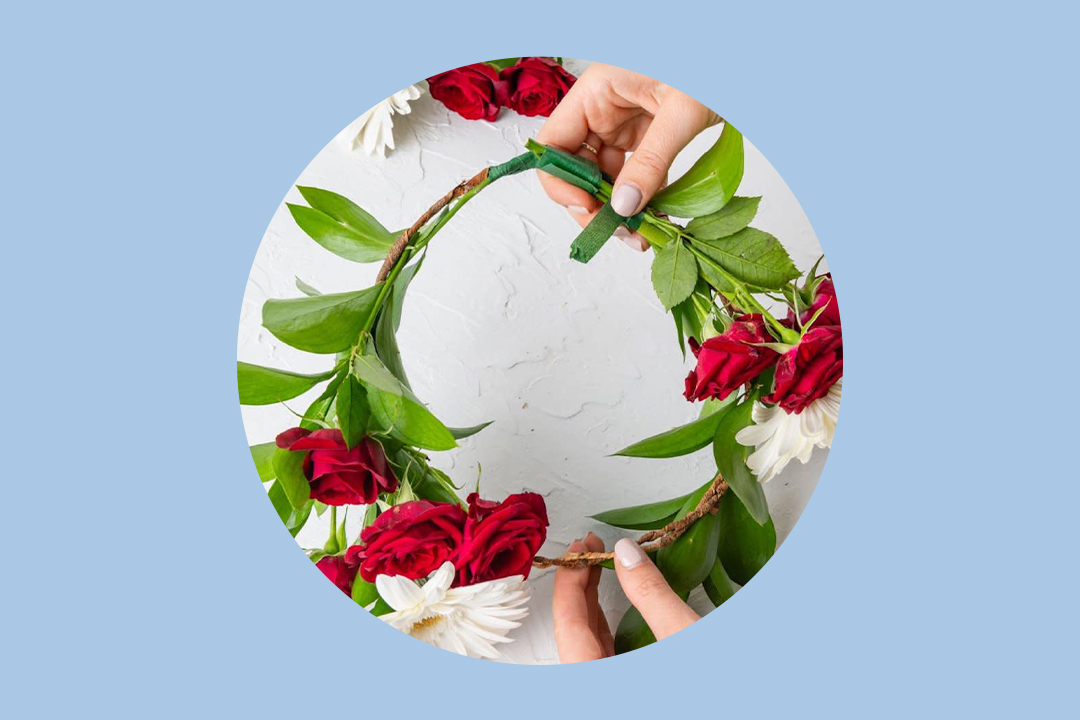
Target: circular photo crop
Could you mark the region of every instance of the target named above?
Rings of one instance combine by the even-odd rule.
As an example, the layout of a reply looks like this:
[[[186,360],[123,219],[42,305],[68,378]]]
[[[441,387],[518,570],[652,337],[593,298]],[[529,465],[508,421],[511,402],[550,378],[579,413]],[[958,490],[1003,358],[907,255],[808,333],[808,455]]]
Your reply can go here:
[[[310,577],[325,588],[327,602],[351,603],[372,630],[473,658],[530,664],[592,661],[648,647],[714,613],[716,623],[738,602],[754,602],[752,579],[765,569],[808,503],[835,435],[843,377],[843,343],[836,288],[811,225],[782,179],[721,108],[708,108],[663,82],[622,68],[557,57],[520,57],[487,61],[442,72],[396,93],[360,116],[314,158],[274,214],[253,263],[240,317],[237,372],[240,402],[254,462],[273,511],[310,561]]]

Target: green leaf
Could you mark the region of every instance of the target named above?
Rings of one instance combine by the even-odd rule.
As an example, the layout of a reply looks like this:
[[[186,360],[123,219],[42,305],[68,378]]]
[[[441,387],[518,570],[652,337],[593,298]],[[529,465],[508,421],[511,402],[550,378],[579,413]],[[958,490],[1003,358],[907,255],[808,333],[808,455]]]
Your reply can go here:
[[[687,218],[711,214],[721,209],[733,196],[742,179],[744,167],[744,151],[742,134],[727,122],[719,139],[685,174],[654,196],[648,205],[661,213]]]
[[[722,498],[719,511],[721,530],[718,558],[733,581],[745,586],[773,555],[776,549],[777,538],[774,524],[771,516],[764,525],[758,524],[738,497],[728,494]]]
[[[314,353],[334,353],[350,349],[356,341],[373,307],[380,290],[380,283],[372,287],[359,291],[284,300],[273,299],[266,301],[263,307],[263,325],[278,338],[292,347]]]
[[[395,281],[377,321],[374,338],[377,354],[394,376],[407,388],[411,387],[403,365],[395,333],[399,327],[404,299],[407,288],[422,264],[423,256],[418,261],[404,268]]]
[[[277,369],[237,361],[237,373],[240,403],[244,405],[267,405],[294,398],[333,376],[335,370],[313,375],[305,375]]]
[[[275,442],[269,442],[250,446],[250,451],[257,470],[261,480],[264,482],[274,479],[275,475],[273,464],[273,457],[277,449]]]
[[[640,613],[635,607],[630,606],[620,621],[614,637],[614,650],[616,655],[624,654],[641,648],[656,642],[655,636],[642,617]]]
[[[407,290],[422,265],[426,255],[420,257],[417,261],[406,267],[401,271],[394,283],[393,292],[388,301],[391,311],[394,331],[398,330],[400,326],[402,309]]]
[[[695,218],[687,224],[687,230],[696,237],[703,238],[720,238],[728,236],[747,227],[756,215],[761,197],[733,197],[725,206],[715,213]]]
[[[385,430],[402,441],[415,446],[432,450],[447,450],[457,446],[452,434],[386,367],[375,355],[367,354],[355,358],[353,365],[354,371],[365,387],[373,416]]]
[[[703,582],[703,587],[713,606],[718,607],[733,596],[737,589],[725,570],[719,559],[714,561],[713,568]],[[721,519],[721,529],[724,523]]]
[[[328,215],[315,209],[304,206],[286,203],[295,221],[305,233],[323,247],[338,256],[351,261],[361,263],[377,262],[385,258],[392,244],[392,236],[376,237],[366,236],[345,225],[338,222]]]
[[[779,289],[801,275],[777,238],[770,234],[752,227],[747,227],[730,236],[717,239],[694,238],[694,245],[737,279],[764,289]]]
[[[380,597],[371,611],[371,614],[377,617],[387,614],[394,611],[393,608]]]
[[[714,411],[691,422],[638,442],[619,451],[614,455],[647,458],[668,458],[686,455],[697,451],[707,446],[715,439],[716,431],[722,416],[719,412]],[[731,395],[725,401],[716,403],[721,408],[729,406],[735,397]]]
[[[757,398],[759,391],[754,391],[740,404],[724,413],[717,429],[714,441],[714,455],[719,472],[734,493],[746,507],[750,514],[758,524],[765,524],[769,519],[767,503],[763,490],[755,477],[746,465],[746,460],[751,449],[739,443],[735,438],[736,433],[751,424],[753,403]]]
[[[654,288],[665,309],[669,310],[691,296],[697,283],[698,273],[697,261],[681,240],[676,240],[659,249],[653,262],[651,275]]]
[[[377,354],[389,370],[407,389],[410,385],[402,361],[389,308],[384,308],[381,312],[375,328],[374,340]],[[396,288],[391,293],[391,298],[396,292]]]
[[[375,584],[367,582],[361,577],[358,574],[353,583],[352,590],[352,599],[360,606],[365,607],[378,600],[379,596]]]
[[[293,452],[279,448],[274,453],[272,464],[277,480],[275,484],[283,490],[288,501],[293,508],[301,508],[310,500],[310,485],[303,471],[303,465],[306,454],[305,452]]]
[[[323,189],[298,186],[298,190],[311,207],[287,204],[298,225],[317,242],[341,257],[358,262],[371,262],[383,260],[396,237],[367,212],[343,196]]]
[[[337,392],[335,404],[338,425],[342,432],[347,448],[352,449],[362,440],[367,430],[370,416],[370,410],[364,389],[353,377],[349,375],[341,384]]]
[[[298,277],[294,277],[296,288],[302,293],[310,297],[318,296],[323,294],[312,286],[302,280]]]
[[[589,517],[611,526],[632,530],[651,530],[660,528],[674,520],[678,512],[694,492],[671,499],[647,504],[614,509],[597,514]]]
[[[298,509],[294,509],[290,503],[283,488],[279,482],[274,482],[269,487],[267,494],[279,517],[291,535],[295,537],[303,527],[309,517],[313,503],[306,503]]]
[[[720,531],[719,518],[717,514],[706,514],[693,523],[687,531],[671,544],[658,550],[657,565],[676,593],[685,593],[703,582],[708,575],[715,561]],[[684,517],[695,509],[710,485],[711,481],[687,498],[676,517]]]
[[[465,439],[478,433],[487,427],[492,424],[493,420],[473,426],[460,428],[448,427],[449,431],[454,438],[458,440]]]
[[[501,70],[511,66],[518,62],[522,58],[518,57],[513,58],[509,58],[487,61],[487,64],[492,66],[498,70]]]

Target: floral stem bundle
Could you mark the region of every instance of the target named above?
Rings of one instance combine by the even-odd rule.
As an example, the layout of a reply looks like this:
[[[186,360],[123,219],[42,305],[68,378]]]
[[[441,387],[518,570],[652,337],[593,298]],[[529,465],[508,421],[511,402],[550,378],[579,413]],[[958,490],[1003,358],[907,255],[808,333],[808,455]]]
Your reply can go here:
[[[611,564],[608,553],[570,553],[558,558],[538,557],[549,526],[543,497],[526,491],[501,500],[482,499],[475,491],[462,501],[451,478],[430,464],[428,452],[447,450],[487,426],[448,427],[412,391],[395,339],[408,286],[424,264],[425,248],[465,205],[499,178],[537,168],[591,192],[604,207],[571,245],[571,258],[588,263],[620,224],[641,233],[655,249],[651,279],[660,303],[672,314],[680,348],[690,348],[697,361],[681,389],[687,401],[702,403],[698,419],[625,447],[618,455],[641,458],[672,458],[712,447],[717,469],[695,492],[649,504],[606,511],[593,518],[636,533],[676,592],[684,594],[700,585],[718,606],[759,570],[776,549],[776,534],[761,485],[796,458],[805,463],[815,447],[829,447],[836,428],[843,370],[842,334],[832,277],[798,270],[776,237],[751,226],[761,198],[736,196],[743,172],[743,136],[728,123],[717,141],[687,173],[661,191],[634,217],[621,217],[610,208],[611,183],[590,160],[530,141],[522,155],[485,169],[452,189],[402,232],[392,233],[354,202],[327,190],[299,187],[307,205],[288,205],[297,224],[325,249],[354,262],[383,262],[373,287],[328,295],[297,281],[303,297],[265,302],[262,324],[281,341],[297,349],[331,357],[326,372],[304,375],[238,362],[240,403],[261,405],[284,402],[326,384],[294,428],[284,428],[275,441],[250,448],[277,514],[295,537],[311,516],[330,510],[331,529],[325,546],[308,552],[323,573],[356,602],[411,635],[459,653],[491,658],[525,615],[526,581],[533,566]],[[618,629],[616,645],[624,651],[652,641],[636,614],[628,613]],[[345,517],[351,507],[364,516],[359,537],[347,538]]]

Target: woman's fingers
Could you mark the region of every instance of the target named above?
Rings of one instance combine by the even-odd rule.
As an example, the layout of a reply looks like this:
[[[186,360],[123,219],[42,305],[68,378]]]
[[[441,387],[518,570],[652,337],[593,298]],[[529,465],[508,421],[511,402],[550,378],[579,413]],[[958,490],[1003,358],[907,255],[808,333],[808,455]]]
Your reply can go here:
[[[599,566],[592,566],[590,570],[589,582],[587,586],[586,597],[590,610],[590,619],[595,615],[595,624],[594,629],[604,653],[605,658],[614,655],[614,643],[612,634],[604,613],[599,604],[598,595],[598,587],[603,571]],[[590,532],[586,537],[584,542],[588,551],[593,552],[603,552],[605,548],[603,541],[597,536]]]
[[[630,539],[622,539],[614,546],[616,574],[626,596],[639,611],[657,640],[661,640],[685,628],[700,618],[671,588],[661,573],[637,543]]]
[[[588,610],[589,622],[594,632],[599,638],[600,621],[603,617],[603,613],[599,605],[598,594],[598,587],[602,570],[599,566],[589,566],[589,575],[585,590],[585,596]],[[603,540],[591,532],[586,535],[584,542],[587,552],[604,552]]]
[[[604,648],[589,618],[589,609],[586,592],[590,579],[590,569],[559,567],[555,572],[553,603],[554,632],[561,663],[583,662],[605,657]],[[588,549],[584,542],[576,540],[567,548],[571,552],[583,552]]]
[[[565,150],[571,153],[588,152],[582,148],[582,143],[589,140],[589,125],[580,98],[580,92],[576,94],[573,87],[554,110],[537,135],[538,142]],[[538,174],[542,187],[551,199],[573,211],[582,214],[593,212],[600,208],[598,201],[585,191],[540,170]],[[599,149],[599,145],[590,143],[594,148]]]
[[[676,156],[692,139],[709,125],[716,116],[704,106],[683,94],[667,88],[665,98],[637,147],[626,161],[614,184],[611,202],[613,207],[620,215],[629,216],[638,213],[666,181],[668,171]]]

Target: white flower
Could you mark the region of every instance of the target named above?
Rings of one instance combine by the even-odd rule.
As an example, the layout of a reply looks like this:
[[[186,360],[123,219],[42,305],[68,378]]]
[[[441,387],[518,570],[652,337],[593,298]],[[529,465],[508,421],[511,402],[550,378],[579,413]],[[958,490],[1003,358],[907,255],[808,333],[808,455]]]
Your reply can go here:
[[[411,112],[409,102],[418,98],[422,91],[418,85],[411,85],[376,105],[358,118],[345,133],[346,138],[352,137],[351,144],[352,149],[362,148],[370,155],[377,153],[384,157],[386,148],[394,149],[393,126],[392,115],[397,114],[403,115]]]
[[[493,645],[512,641],[505,636],[527,616],[528,593],[523,577],[514,576],[457,588],[451,588],[455,573],[453,564],[447,561],[421,585],[401,576],[376,576],[376,586],[380,597],[396,611],[381,616],[382,620],[414,637],[437,647],[471,657],[496,658],[500,655]]]
[[[747,465],[760,482],[765,482],[780,473],[791,460],[797,458],[803,465],[809,460],[815,447],[827,448],[831,446],[838,418],[842,386],[842,378],[830,388],[827,395],[814,401],[798,414],[787,414],[780,406],[767,407],[757,402],[751,411],[754,424],[739,431],[735,439],[742,445],[756,448],[747,460]]]

